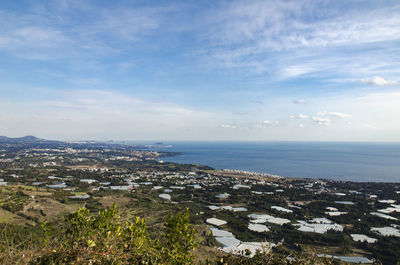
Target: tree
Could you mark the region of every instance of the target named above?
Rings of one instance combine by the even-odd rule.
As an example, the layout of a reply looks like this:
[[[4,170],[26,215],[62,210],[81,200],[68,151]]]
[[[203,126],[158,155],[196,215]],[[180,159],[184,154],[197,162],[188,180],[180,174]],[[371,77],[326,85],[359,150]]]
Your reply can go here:
[[[174,215],[170,213],[164,225],[166,229],[166,232],[164,236],[166,250],[166,254],[170,263],[169,264],[193,264],[194,255],[193,251],[195,250],[196,246],[195,239],[195,235],[196,231],[191,227],[189,218],[190,212],[187,207],[184,212],[179,212],[178,214]]]

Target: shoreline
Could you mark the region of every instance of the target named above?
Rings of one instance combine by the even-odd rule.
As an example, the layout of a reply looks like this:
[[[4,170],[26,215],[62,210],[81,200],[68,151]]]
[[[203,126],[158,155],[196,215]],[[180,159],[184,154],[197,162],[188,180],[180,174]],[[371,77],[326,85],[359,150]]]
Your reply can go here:
[[[224,170],[242,172],[251,172],[250,174],[277,176],[286,178],[365,183],[400,183],[400,168],[397,164],[397,158],[399,153],[396,146],[388,149],[385,146],[370,150],[367,145],[360,148],[354,148],[351,146],[332,147],[323,145],[316,147],[305,146],[304,150],[294,146],[252,146],[240,145],[236,146],[222,145],[209,145],[185,143],[183,146],[175,146],[171,151],[177,153],[172,156],[165,157],[164,162],[169,162],[181,164],[199,164],[212,167],[216,170]],[[159,151],[167,152],[171,152],[164,149]],[[378,157],[383,160],[377,160]]]

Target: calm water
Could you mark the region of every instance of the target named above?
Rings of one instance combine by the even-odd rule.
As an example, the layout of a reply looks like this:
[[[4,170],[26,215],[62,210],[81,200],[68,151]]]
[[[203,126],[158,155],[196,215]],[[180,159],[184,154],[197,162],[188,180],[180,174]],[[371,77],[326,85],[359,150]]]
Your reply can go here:
[[[337,143],[293,142],[167,142],[163,144],[173,145],[169,148],[163,148],[158,150],[182,152],[179,156],[162,158],[166,161],[181,163],[197,163],[211,166],[218,169],[228,168],[270,173],[290,177],[302,177],[357,181],[390,182],[400,182],[400,143]]]

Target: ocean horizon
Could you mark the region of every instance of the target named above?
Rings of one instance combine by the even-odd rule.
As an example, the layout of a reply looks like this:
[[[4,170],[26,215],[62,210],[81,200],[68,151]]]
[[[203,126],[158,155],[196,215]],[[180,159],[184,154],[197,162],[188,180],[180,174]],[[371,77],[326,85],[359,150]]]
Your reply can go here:
[[[161,151],[180,152],[180,155],[161,158],[169,162],[207,165],[217,169],[233,169],[267,173],[294,178],[307,178],[362,182],[400,182],[400,143],[396,142],[297,142],[234,142],[230,141],[218,142],[194,141],[168,141],[163,143],[164,147],[154,148]],[[154,144],[154,142],[147,142],[144,144]]]

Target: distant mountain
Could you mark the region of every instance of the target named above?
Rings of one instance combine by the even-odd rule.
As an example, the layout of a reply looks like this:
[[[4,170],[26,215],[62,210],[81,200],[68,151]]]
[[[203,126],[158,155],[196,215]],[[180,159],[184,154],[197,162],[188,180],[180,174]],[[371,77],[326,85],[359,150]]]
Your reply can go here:
[[[58,141],[45,140],[45,139],[38,138],[34,136],[29,135],[29,136],[14,138],[4,136],[0,136],[0,143],[25,144],[32,144],[58,142]]]
[[[148,148],[143,145],[135,145],[131,144],[127,145],[126,143],[122,142],[117,142],[113,141],[103,142],[91,140],[85,140],[68,142],[62,141],[52,140],[48,140],[29,135],[28,136],[13,138],[5,136],[0,136],[0,144],[21,145],[31,145],[35,147],[62,148],[69,147],[78,148],[85,147],[89,146],[93,148],[101,148],[119,146],[124,146],[130,148],[136,149],[141,148]]]

